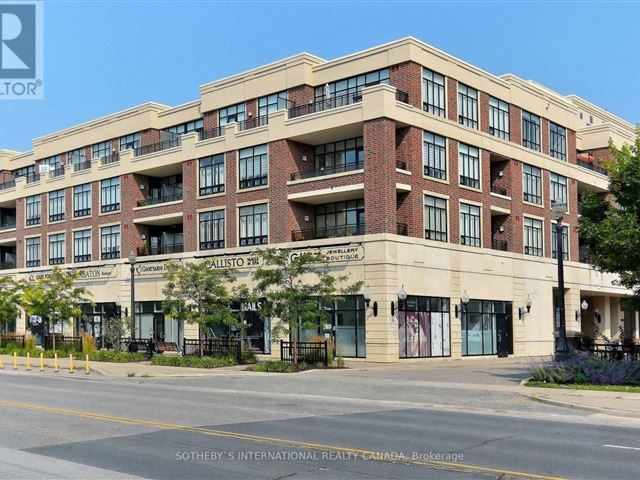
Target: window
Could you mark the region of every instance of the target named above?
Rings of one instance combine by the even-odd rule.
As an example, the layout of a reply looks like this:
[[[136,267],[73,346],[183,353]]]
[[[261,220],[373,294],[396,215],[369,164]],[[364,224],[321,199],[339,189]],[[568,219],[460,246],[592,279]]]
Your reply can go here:
[[[91,236],[91,232],[90,228],[85,230],[74,231],[74,262],[78,263],[91,261],[91,253],[92,247]]]
[[[264,116],[276,111],[286,109],[288,104],[288,95],[286,91],[281,92],[270,95],[261,97],[258,99],[259,116]]]
[[[464,308],[464,313],[461,317],[461,330],[462,352],[462,356],[496,355],[497,351],[497,340],[498,336],[497,325],[500,318],[509,318],[513,309],[513,304],[509,302],[471,299]],[[509,353],[513,352],[509,347]]]
[[[120,137],[120,151],[132,149],[134,150],[139,148],[141,141],[141,135],[140,132]]]
[[[443,117],[445,116],[445,81],[443,76],[430,70],[423,68],[422,78],[423,86],[423,109],[428,112]]]
[[[550,125],[550,155],[561,160],[566,161],[567,157],[566,155],[567,151],[566,133],[566,129],[561,126],[551,122]]]
[[[469,187],[479,189],[480,187],[480,167],[479,150],[475,147],[460,143],[459,146],[459,172],[460,184]]]
[[[84,148],[80,148],[72,151],[68,153],[67,164],[76,165],[76,164],[85,163],[86,161],[85,151]]]
[[[408,296],[404,301],[399,302],[398,315],[398,326],[399,354],[400,358],[431,357],[450,356],[450,323],[449,302],[448,298]]]
[[[461,244],[464,245],[479,247],[481,246],[481,235],[480,212],[480,207],[462,203],[460,205],[460,236]]]
[[[101,227],[101,259],[115,259],[120,257],[120,225]]]
[[[268,221],[267,204],[260,204],[249,206],[239,208],[239,220],[240,218],[239,228],[240,246],[268,244]]]
[[[315,238],[330,238],[364,234],[365,224],[365,220],[364,199],[333,203],[315,206]]]
[[[562,247],[562,254],[563,260],[569,260],[569,248],[568,227],[564,224],[561,229]],[[558,251],[557,248],[557,224],[551,224],[551,239],[552,257],[556,260]]]
[[[239,163],[240,169],[240,189],[264,185],[268,184],[268,145],[261,145],[240,150],[240,159]]]
[[[41,220],[41,199],[40,194],[26,197],[26,225],[36,225],[40,224]]]
[[[64,232],[59,234],[54,234],[49,236],[49,265],[59,265],[65,263],[65,236]]]
[[[224,248],[225,246],[225,210],[217,210],[208,212],[200,213],[199,217],[200,239],[200,250],[206,250]]]
[[[537,151],[541,151],[540,130],[540,117],[537,116],[526,111],[522,111],[522,128],[523,146]]]
[[[510,136],[509,131],[509,104],[503,101],[493,97],[490,97],[489,102],[489,133],[499,138],[509,140]]]
[[[109,212],[119,210],[121,197],[120,190],[120,177],[115,177],[101,181],[101,212]]]
[[[103,158],[112,155],[113,151],[112,143],[110,140],[102,142],[92,145],[92,158],[95,159]],[[122,145],[122,138],[121,143]]]
[[[87,216],[91,215],[91,183],[80,185],[74,187],[73,207],[74,211],[74,217],[80,217]]]
[[[550,173],[550,190],[551,202],[559,202],[568,205],[567,200],[567,178],[563,176],[554,173]]]
[[[23,167],[12,171],[12,172],[16,178],[20,177],[24,177],[33,176],[35,173],[35,166],[33,165],[28,165],[30,166]]]
[[[51,170],[58,170],[62,168],[60,155],[54,155],[56,156],[49,157],[41,161],[41,165],[47,165],[49,166]]]
[[[40,266],[41,260],[41,242],[40,237],[31,237],[25,239],[26,267],[33,267]]]
[[[199,189],[200,195],[206,195],[218,193],[225,191],[225,179],[224,154],[220,154],[214,156],[202,158],[199,162]]]
[[[458,84],[458,119],[459,123],[469,127],[477,129],[478,127],[478,91],[463,84]]]
[[[364,164],[364,155],[363,138],[360,137],[321,145],[315,147],[315,170],[325,170],[327,174],[353,170],[363,168]]]
[[[245,120],[245,103],[241,103],[235,105],[220,109],[218,113],[219,113],[219,121],[218,125],[223,126],[235,122],[241,122]]]
[[[447,177],[446,138],[427,132],[423,132],[423,157],[424,175],[426,176],[445,180]]]
[[[524,201],[541,205],[542,203],[542,192],[541,171],[539,168],[531,166],[527,164],[523,164],[523,197]]]
[[[425,220],[425,239],[447,242],[447,201],[441,198],[425,195],[424,198]]]
[[[543,234],[542,230],[543,224],[541,220],[524,217],[524,252],[526,255],[539,256],[543,256],[543,242],[542,238]]]
[[[204,123],[202,118],[197,120],[191,121],[186,123],[171,127],[166,130],[173,135],[183,135],[192,132],[199,132],[204,130]]]
[[[383,69],[352,77],[335,82],[329,83],[329,90],[331,98],[336,97],[351,96],[357,99],[361,96],[364,87],[380,84],[389,84],[389,69]],[[325,95],[325,91],[326,85],[315,87],[315,97],[316,101],[323,99]]]
[[[59,221],[64,220],[65,216],[65,189],[61,189],[49,193],[49,222]]]

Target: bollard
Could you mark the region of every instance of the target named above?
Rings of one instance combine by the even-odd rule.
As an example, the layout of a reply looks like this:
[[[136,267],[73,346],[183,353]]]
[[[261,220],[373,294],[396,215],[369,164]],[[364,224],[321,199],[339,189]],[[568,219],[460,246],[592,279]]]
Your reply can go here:
[[[56,374],[59,370],[58,358],[57,353],[54,353],[54,371]]]
[[[44,371],[44,361],[43,352],[41,352],[40,355],[40,370],[41,372]]]
[[[16,370],[18,369],[18,366],[17,355],[15,351],[13,354],[13,369]]]
[[[69,373],[74,373],[73,355],[71,353],[69,356]]]
[[[2,359],[0,356],[0,369],[4,369],[4,364]]]
[[[90,370],[89,355],[87,354],[85,358],[85,374],[90,374]]]
[[[26,370],[29,371],[31,370],[30,354],[31,353],[27,352],[26,365]]]

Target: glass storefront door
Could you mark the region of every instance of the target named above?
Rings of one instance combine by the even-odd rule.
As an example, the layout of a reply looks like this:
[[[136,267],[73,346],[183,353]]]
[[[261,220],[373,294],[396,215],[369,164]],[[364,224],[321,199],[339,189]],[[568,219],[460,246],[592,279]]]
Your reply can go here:
[[[433,357],[450,356],[450,323],[449,298],[428,297],[408,296],[405,301],[399,303],[398,322],[399,354],[400,358]]]
[[[461,313],[462,317],[461,321],[462,351],[462,356],[493,355],[498,354],[498,341],[501,345],[501,352],[513,353],[512,336],[512,302],[484,300],[470,300]]]

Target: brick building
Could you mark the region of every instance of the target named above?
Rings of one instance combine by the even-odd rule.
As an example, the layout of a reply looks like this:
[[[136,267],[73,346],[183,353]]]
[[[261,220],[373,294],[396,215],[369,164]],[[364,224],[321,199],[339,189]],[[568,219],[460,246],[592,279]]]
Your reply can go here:
[[[330,61],[304,53],[202,86],[199,100],[172,108],[152,102],[33,140],[33,150],[23,153],[0,150],[0,264],[7,274],[35,280],[57,265],[80,270],[97,303],[87,320],[67,328],[88,328],[99,336],[101,319],[131,305],[128,256],[135,254],[137,336],[161,336],[176,343],[197,332],[161,314],[163,271],[166,260],[193,261],[207,256],[217,259],[216,265],[236,265],[244,277],[256,264],[255,249],[265,245],[320,250],[328,254],[333,268],[367,284],[369,307],[361,294],[331,306],[331,320],[301,336],[334,335],[338,355],[390,362],[406,357],[453,357],[496,354],[501,348],[516,356],[546,354],[553,352],[556,273],[555,223],[551,210],[552,200],[567,204],[562,240],[566,264],[566,321],[570,336],[590,335],[595,324],[602,333],[614,334],[622,324],[628,335],[639,336],[637,312],[621,312],[620,299],[629,293],[587,265],[577,229],[579,194],[588,190],[605,193],[609,182],[597,159],[606,155],[609,138],[619,145],[634,141],[633,125],[576,96],[562,96],[534,82],[511,75],[494,76],[410,37]],[[244,305],[255,349],[270,352],[270,319],[261,319],[250,305]],[[38,329],[23,317],[17,320],[15,330]],[[589,307],[581,312],[582,299]]]

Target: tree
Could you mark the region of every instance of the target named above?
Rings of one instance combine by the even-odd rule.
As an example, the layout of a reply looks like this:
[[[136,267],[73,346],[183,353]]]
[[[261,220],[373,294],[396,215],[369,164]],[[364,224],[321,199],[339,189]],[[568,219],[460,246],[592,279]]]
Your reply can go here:
[[[121,338],[126,336],[130,332],[132,331],[133,325],[133,317],[121,317],[117,316],[115,317],[110,317],[105,319],[102,328],[102,335],[105,340],[115,351],[119,351],[122,349],[121,344]]]
[[[80,271],[62,270],[56,266],[50,276],[42,278],[33,283],[26,284],[20,299],[27,316],[36,315],[48,319],[49,325],[55,326],[72,318],[80,318],[84,316],[80,304],[93,304],[90,292],[84,287],[74,286],[80,278]],[[57,336],[53,335],[53,351],[56,347],[55,340]]]
[[[281,322],[272,327],[272,336],[276,339],[291,332],[292,336],[294,364],[298,362],[298,328],[315,328],[329,314],[319,306],[337,300],[342,295],[357,293],[362,287],[362,282],[342,286],[348,279],[348,275],[334,276],[331,272],[325,256],[318,252],[300,252],[287,249],[269,249],[258,252],[263,262],[252,275],[256,284],[255,293],[256,298],[267,298],[260,311],[263,316],[279,318]]]
[[[203,357],[203,339],[206,331],[210,328],[216,326],[233,326],[237,328],[241,326],[237,316],[232,313],[230,307],[232,299],[226,285],[234,281],[233,269],[217,269],[211,260],[206,260],[198,263],[192,262],[183,263],[179,262],[168,262],[165,276],[167,283],[163,289],[165,299],[163,303],[163,312],[175,319],[198,325],[199,331],[199,356]]]
[[[603,272],[617,274],[620,278],[614,282],[634,291],[634,297],[630,303],[636,306],[640,305],[640,129],[636,133],[636,142],[632,145],[625,145],[618,149],[610,142],[610,150],[614,159],[604,162],[609,174],[609,195],[605,196],[590,192],[583,194],[579,227],[580,234],[588,249],[589,261]]]
[[[17,318],[20,312],[19,305],[20,294],[23,287],[22,283],[14,281],[10,276],[0,276],[0,325],[2,325],[4,331],[7,326]],[[1,336],[0,338],[0,347],[1,345]]]

